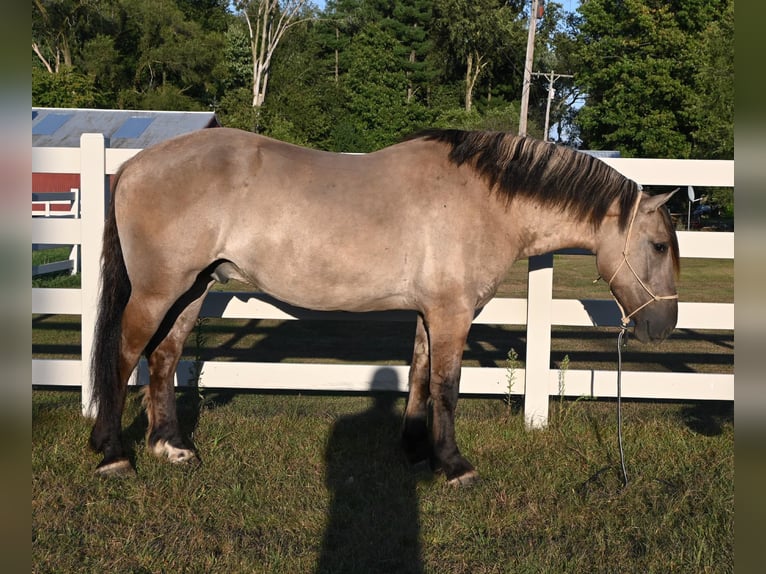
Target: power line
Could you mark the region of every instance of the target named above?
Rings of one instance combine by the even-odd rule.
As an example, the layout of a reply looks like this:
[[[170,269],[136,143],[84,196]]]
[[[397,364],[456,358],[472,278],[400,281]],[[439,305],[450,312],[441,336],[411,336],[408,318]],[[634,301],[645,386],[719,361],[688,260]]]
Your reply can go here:
[[[549,127],[550,109],[552,100],[555,94],[554,83],[560,78],[571,78],[575,76],[568,74],[557,74],[553,71],[548,72],[550,73],[534,72],[530,75],[545,77],[548,81],[548,91],[546,107],[545,123],[543,139],[544,141],[548,140]]]

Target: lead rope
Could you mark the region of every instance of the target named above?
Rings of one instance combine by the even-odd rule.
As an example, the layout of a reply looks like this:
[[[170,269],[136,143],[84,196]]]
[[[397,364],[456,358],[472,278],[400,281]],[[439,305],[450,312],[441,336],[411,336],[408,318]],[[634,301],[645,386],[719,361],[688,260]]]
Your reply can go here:
[[[618,337],[617,349],[618,353],[617,388],[617,427],[618,443],[620,458],[620,462],[623,481],[623,487],[627,487],[628,481],[623,444],[622,427],[621,388],[622,356],[623,337],[627,337],[627,328],[624,324],[620,330]]]

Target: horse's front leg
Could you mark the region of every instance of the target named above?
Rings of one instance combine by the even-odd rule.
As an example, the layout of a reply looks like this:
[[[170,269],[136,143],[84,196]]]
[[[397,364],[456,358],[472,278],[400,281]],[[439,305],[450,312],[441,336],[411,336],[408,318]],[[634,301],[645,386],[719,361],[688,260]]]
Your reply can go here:
[[[430,345],[430,395],[432,403],[432,444],[435,463],[441,467],[449,483],[455,485],[468,485],[478,480],[478,474],[471,463],[461,455],[455,438],[455,415],[459,394],[459,385],[463,350],[473,316],[472,310],[459,313],[452,309],[448,311],[426,319]]]
[[[409,391],[402,431],[402,444],[406,455],[411,464],[415,464],[432,459],[432,452],[428,427],[428,407],[430,372],[430,357],[428,337],[422,315],[418,314],[417,321],[414,349],[409,375]]]

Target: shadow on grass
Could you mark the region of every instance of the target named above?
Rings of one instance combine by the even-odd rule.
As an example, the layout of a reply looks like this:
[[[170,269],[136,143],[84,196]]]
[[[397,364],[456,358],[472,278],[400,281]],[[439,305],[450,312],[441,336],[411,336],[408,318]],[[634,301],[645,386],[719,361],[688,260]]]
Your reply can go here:
[[[420,524],[417,482],[435,479],[430,471],[412,469],[404,456],[400,442],[402,420],[398,373],[389,367],[381,367],[375,373],[370,385],[371,402],[368,410],[336,419],[329,433],[324,456],[326,468],[325,481],[330,497],[328,516],[316,569],[316,573],[381,573],[422,574],[424,570],[420,538]],[[202,396],[194,388],[177,393],[177,411],[182,434],[189,444],[203,409],[228,403],[239,391],[226,391]],[[123,441],[127,456],[135,467],[137,447],[145,438],[148,423],[144,408],[137,408],[142,396],[140,391],[132,390],[128,398],[130,411],[135,413],[131,421],[123,430]]]
[[[423,572],[416,483],[425,476],[418,476],[405,460],[400,448],[401,416],[395,406],[399,396],[389,390],[398,386],[398,376],[394,370],[385,367],[377,370],[370,387],[374,398],[370,408],[362,413],[339,418],[333,426],[326,448],[326,484],[331,496],[331,505],[316,573],[419,573]]]
[[[681,413],[685,423],[689,429],[699,434],[706,436],[718,436],[722,434],[724,424],[733,422],[734,416],[734,403],[727,401],[708,401],[695,403],[684,408]]]

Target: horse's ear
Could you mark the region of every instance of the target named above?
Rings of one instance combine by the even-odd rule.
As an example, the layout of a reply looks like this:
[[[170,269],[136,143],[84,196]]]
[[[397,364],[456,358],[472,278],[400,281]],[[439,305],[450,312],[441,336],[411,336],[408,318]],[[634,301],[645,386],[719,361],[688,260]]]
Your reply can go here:
[[[643,212],[648,213],[655,211],[669,200],[680,188],[676,188],[676,189],[668,193],[651,196],[646,196],[641,203],[641,208]]]

